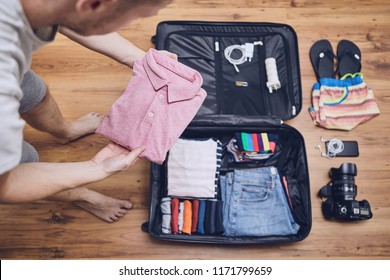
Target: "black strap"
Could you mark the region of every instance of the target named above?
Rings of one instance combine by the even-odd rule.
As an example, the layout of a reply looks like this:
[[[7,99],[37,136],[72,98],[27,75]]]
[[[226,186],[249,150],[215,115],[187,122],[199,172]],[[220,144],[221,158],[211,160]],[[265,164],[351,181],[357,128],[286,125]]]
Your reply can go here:
[[[335,54],[331,50],[327,49],[325,49],[320,52],[324,54],[324,57],[320,57],[317,61],[317,64],[318,78],[322,78],[323,77],[319,77],[319,67],[321,62],[325,57],[332,60],[332,61],[336,59],[337,58]],[[338,69],[337,68],[335,72],[334,70],[330,78],[335,78],[336,74]]]
[[[333,206],[334,202],[333,198],[329,198],[324,202],[322,204],[322,208],[323,214],[326,219],[334,219],[333,212]]]
[[[148,233],[149,233],[149,222],[144,222],[141,226],[142,231]]]

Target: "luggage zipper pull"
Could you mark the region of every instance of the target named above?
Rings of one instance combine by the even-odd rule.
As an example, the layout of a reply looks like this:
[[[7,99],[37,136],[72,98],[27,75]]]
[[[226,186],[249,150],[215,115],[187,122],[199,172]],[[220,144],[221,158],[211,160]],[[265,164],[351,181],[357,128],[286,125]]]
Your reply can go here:
[[[215,41],[215,51],[218,52],[220,51],[219,45],[219,41]]]
[[[292,115],[295,116],[296,114],[296,107],[294,106],[292,106]]]
[[[283,125],[284,123],[285,122],[281,119],[274,119],[276,125]]]

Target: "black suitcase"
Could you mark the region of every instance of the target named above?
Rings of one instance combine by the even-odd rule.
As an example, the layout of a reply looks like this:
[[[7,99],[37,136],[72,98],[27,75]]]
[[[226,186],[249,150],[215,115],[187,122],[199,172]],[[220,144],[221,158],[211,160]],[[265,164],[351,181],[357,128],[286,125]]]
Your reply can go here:
[[[167,195],[167,160],[161,165],[151,163],[150,176],[150,202],[149,219],[141,228],[155,238],[163,240],[204,243],[227,244],[268,244],[300,241],[307,237],[311,228],[311,209],[308,167],[303,136],[294,128],[283,124],[283,120],[291,119],[301,111],[301,87],[297,35],[289,25],[270,23],[242,23],[178,21],[169,21],[158,24],[156,35],[152,39],[158,49],[177,53],[179,61],[199,71],[203,78],[203,87],[208,95],[198,113],[182,135],[185,138],[208,138],[229,139],[237,132],[256,133],[270,133],[279,135],[278,147],[270,158],[264,160],[249,162],[235,162],[226,156],[222,159],[221,174],[231,170],[274,166],[282,176],[287,178],[291,212],[295,221],[301,227],[296,234],[289,235],[249,236],[226,236],[222,234],[207,235],[191,234],[162,234],[162,216],[160,208],[161,199]],[[241,57],[246,55],[245,43],[251,43],[248,48],[253,51],[245,61],[235,66],[225,57],[225,50],[230,46],[243,46]],[[275,59],[280,87],[271,88],[267,87],[267,70],[264,60],[271,57]],[[229,54],[233,60],[240,58],[240,51],[231,47]]]

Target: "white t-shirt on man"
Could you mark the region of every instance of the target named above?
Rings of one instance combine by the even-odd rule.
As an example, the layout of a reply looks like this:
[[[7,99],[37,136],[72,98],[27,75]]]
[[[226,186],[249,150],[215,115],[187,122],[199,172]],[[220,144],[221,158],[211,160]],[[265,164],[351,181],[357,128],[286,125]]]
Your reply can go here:
[[[58,27],[51,27],[40,30],[33,30],[31,27],[23,10],[20,0],[0,0],[0,175],[12,169],[18,165],[21,158],[24,122],[20,117],[18,110],[23,94],[20,86],[24,73],[30,68],[32,53],[47,43],[53,40]]]

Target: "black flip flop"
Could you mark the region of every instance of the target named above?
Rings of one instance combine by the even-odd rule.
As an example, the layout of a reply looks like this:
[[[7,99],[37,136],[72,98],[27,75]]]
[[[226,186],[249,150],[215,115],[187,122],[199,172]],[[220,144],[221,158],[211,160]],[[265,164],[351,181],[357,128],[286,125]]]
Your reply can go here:
[[[310,50],[310,56],[311,62],[318,80],[322,78],[334,78],[336,74],[334,70],[334,61],[335,55],[333,51],[332,47],[329,41],[324,39],[314,43]]]
[[[337,50],[338,66],[338,70],[340,78],[347,74],[354,74],[361,71],[361,52],[357,45],[350,41],[346,40],[341,40],[338,45]]]

